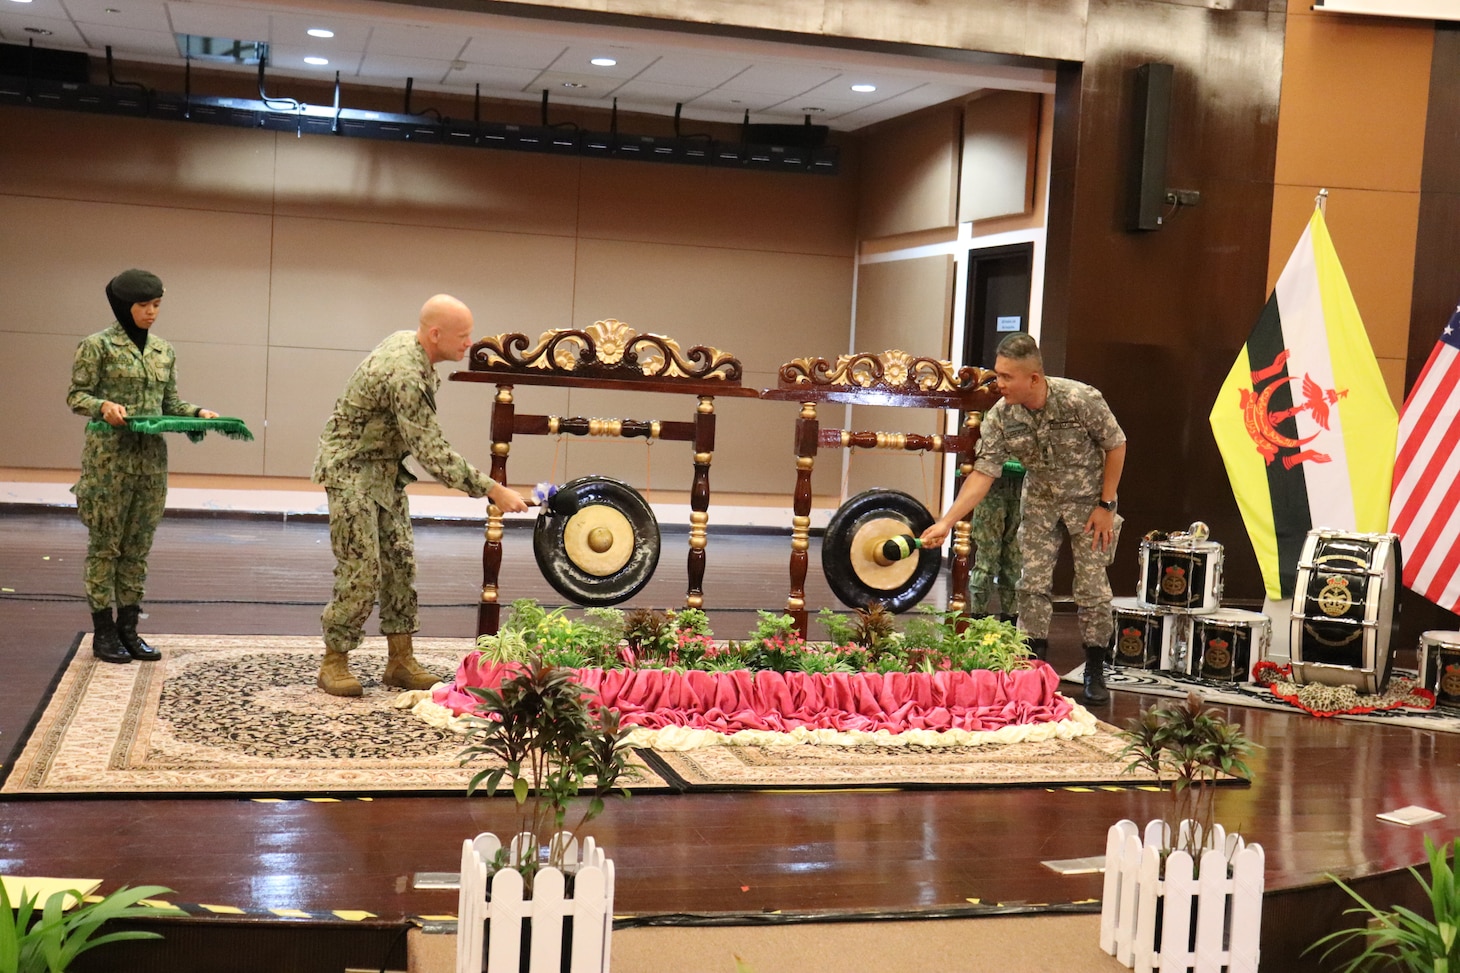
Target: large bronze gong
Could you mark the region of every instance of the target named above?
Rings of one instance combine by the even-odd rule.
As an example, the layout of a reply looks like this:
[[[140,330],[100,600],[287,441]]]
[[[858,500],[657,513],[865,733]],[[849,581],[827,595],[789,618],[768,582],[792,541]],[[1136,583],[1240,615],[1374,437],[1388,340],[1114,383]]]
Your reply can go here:
[[[884,549],[887,540],[904,535],[919,536],[935,519],[917,499],[901,491],[874,489],[858,494],[844,503],[830,520],[823,539],[821,563],[830,588],[843,603],[853,608],[865,608],[871,601],[880,601],[888,611],[901,612],[919,603],[931,589],[943,560],[940,549],[920,549],[904,559],[890,559]]]
[[[609,477],[588,476],[563,484],[550,505],[543,508],[534,527],[534,555],[545,577],[555,590],[576,604],[591,606],[614,605],[627,600],[643,588],[656,568],[660,552],[660,537],[657,522],[647,501],[629,485]]]

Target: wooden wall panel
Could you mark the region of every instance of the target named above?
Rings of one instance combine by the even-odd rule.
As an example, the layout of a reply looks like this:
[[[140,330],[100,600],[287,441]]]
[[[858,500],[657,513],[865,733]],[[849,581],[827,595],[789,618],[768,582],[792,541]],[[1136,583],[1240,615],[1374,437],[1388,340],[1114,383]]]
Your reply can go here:
[[[1034,209],[1036,166],[1042,99],[1035,92],[988,92],[966,103],[964,110],[957,221],[962,222],[1026,215]]]
[[[957,105],[945,105],[869,128],[861,159],[861,208],[858,233],[864,240],[954,226],[956,219],[961,112]]]

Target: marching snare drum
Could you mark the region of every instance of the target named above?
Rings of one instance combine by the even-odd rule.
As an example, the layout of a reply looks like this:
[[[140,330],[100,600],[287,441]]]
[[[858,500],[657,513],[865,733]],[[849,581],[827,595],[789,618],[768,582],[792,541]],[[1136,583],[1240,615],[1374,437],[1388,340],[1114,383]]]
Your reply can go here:
[[[1460,707],[1460,631],[1428,631],[1421,634],[1418,652],[1419,675],[1422,687],[1435,693],[1437,704],[1452,707]]]
[[[1140,551],[1140,576],[1138,586],[1138,602],[1144,607],[1156,607],[1198,613],[1215,611],[1221,601],[1223,548],[1220,543],[1204,540],[1154,540],[1143,540]]]
[[[1271,620],[1264,613],[1225,608],[1211,613],[1191,617],[1190,655],[1193,673],[1203,679],[1228,682],[1244,682],[1249,680],[1253,665],[1267,657],[1271,641]]]
[[[1135,597],[1118,597],[1112,599],[1115,635],[1114,661],[1116,665],[1132,668],[1172,670],[1178,640],[1177,628],[1183,619],[1179,614],[1160,609],[1141,607]]]
[[[1402,570],[1398,539],[1396,534],[1366,534],[1317,529],[1309,531],[1299,558],[1290,627],[1290,650],[1294,682],[1352,686],[1362,693],[1379,693],[1387,686],[1394,652],[1398,582]]]

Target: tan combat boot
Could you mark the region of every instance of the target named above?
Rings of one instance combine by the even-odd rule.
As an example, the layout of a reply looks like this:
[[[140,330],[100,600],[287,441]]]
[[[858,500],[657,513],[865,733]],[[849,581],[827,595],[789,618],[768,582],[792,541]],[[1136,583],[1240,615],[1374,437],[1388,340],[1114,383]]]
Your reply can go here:
[[[362,685],[351,673],[348,666],[348,653],[327,648],[324,655],[317,681],[317,686],[330,695],[345,697],[360,696],[364,693]]]
[[[416,661],[413,654],[412,635],[408,633],[387,634],[388,652],[388,660],[382,681],[385,685],[410,690],[424,690],[432,688],[440,679],[420,666]]]

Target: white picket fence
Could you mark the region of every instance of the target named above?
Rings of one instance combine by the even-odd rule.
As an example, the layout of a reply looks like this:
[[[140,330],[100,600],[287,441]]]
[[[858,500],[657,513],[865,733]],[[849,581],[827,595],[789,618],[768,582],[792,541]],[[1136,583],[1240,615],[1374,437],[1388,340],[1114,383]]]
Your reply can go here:
[[[519,973],[525,933],[524,920],[531,919],[528,973],[561,973],[563,960],[566,920],[573,919],[569,967],[570,973],[608,973],[613,911],[614,864],[589,836],[580,847],[575,839],[563,832],[554,836],[554,844],[566,844],[563,860],[574,877],[571,897],[566,897],[564,872],[556,867],[542,867],[535,876],[531,899],[525,898],[523,878],[516,869],[504,868],[488,878],[488,868],[502,844],[494,834],[484,833],[463,842],[458,913],[457,973]],[[518,859],[520,847],[538,848],[536,837],[523,833],[512,840],[512,858]]]
[[[1265,857],[1260,844],[1245,844],[1239,835],[1228,835],[1216,824],[1201,856],[1198,879],[1191,854],[1181,850],[1171,851],[1162,858],[1169,845],[1169,830],[1163,821],[1151,821],[1146,828],[1143,842],[1136,823],[1123,819],[1108,830],[1100,938],[1101,949],[1138,973],[1256,973],[1258,967]],[[1182,823],[1181,836],[1198,827],[1190,820]]]

